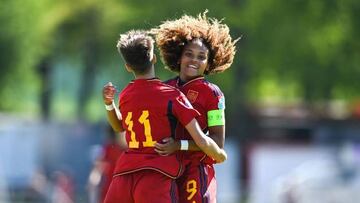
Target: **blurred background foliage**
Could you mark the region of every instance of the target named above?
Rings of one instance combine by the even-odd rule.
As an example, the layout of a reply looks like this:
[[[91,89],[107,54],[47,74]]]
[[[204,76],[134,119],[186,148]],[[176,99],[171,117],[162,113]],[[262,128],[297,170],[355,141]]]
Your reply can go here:
[[[115,47],[119,34],[130,29],[148,29],[158,25],[164,20],[177,18],[184,14],[195,15],[208,9],[208,16],[222,19],[230,28],[233,38],[242,37],[237,46],[237,54],[231,69],[224,73],[207,78],[219,85],[226,95],[229,125],[235,125],[243,115],[247,104],[254,103],[292,104],[297,103],[312,104],[316,103],[325,104],[331,101],[339,100],[349,104],[356,102],[360,95],[360,60],[360,5],[357,0],[329,0],[323,1],[301,0],[263,0],[259,1],[239,0],[196,1],[184,0],[172,1],[150,0],[109,0],[105,1],[87,0],[72,1],[68,0],[53,1],[49,0],[26,1],[20,0],[0,0],[0,97],[0,111],[12,112],[50,120],[83,120],[95,122],[105,118],[101,95],[102,86],[108,81],[113,81],[120,91],[133,77],[124,70],[122,62]],[[164,69],[160,61],[157,65],[157,74],[164,80],[175,75]]]

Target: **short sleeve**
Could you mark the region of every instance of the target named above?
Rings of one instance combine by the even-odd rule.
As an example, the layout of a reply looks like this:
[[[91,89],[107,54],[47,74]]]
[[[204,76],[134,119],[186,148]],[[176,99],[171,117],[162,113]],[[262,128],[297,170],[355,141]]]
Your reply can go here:
[[[206,104],[207,102],[206,109],[207,111],[214,110],[224,110],[225,108],[225,99],[224,95],[220,89],[214,84],[212,84],[210,90],[212,91],[206,91]]]
[[[223,94],[219,88],[215,85],[213,85],[212,90],[207,96],[207,106],[206,108],[208,125],[209,127],[216,126],[225,125],[225,98]]]
[[[196,110],[195,110],[191,104],[185,96],[181,93],[180,95],[176,97],[173,101],[173,104],[172,111],[175,116],[180,122],[183,126],[185,126],[193,119],[199,116],[201,114]]]

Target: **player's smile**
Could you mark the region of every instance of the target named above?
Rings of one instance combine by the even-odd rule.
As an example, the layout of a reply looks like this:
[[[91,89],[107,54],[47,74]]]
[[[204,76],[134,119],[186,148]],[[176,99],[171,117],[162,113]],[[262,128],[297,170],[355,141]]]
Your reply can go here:
[[[180,76],[181,80],[186,81],[188,81],[203,75],[206,68],[207,68],[208,64],[208,57],[209,51],[208,49],[202,41],[198,39],[194,39],[194,40],[190,42],[185,46],[181,57],[180,64],[181,71],[180,72]]]
[[[197,69],[195,70],[200,69],[195,65],[188,65],[188,68]]]

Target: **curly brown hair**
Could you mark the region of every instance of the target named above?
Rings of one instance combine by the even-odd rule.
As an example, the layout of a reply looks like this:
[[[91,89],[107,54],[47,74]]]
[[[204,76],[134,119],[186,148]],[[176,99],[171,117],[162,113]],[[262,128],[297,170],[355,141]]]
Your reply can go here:
[[[229,68],[233,61],[236,50],[235,43],[240,39],[232,40],[230,35],[228,26],[224,24],[220,21],[214,18],[207,18],[206,11],[196,17],[185,15],[176,20],[168,20],[163,22],[162,24],[155,28],[151,29],[150,33],[154,35],[156,43],[159,48],[161,57],[167,68],[175,72],[180,72],[180,66],[179,62],[184,47],[187,43],[196,38],[202,39],[205,44],[209,49],[209,60],[208,58],[209,68],[203,73],[206,75],[222,72]]]

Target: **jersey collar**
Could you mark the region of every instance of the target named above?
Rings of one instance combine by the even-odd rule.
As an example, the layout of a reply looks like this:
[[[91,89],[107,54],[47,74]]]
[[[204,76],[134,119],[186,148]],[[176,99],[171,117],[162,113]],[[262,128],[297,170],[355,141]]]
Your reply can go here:
[[[204,76],[200,76],[189,81],[185,83],[182,82],[179,76],[177,77],[177,81],[176,85],[179,87],[183,87],[189,84],[199,80],[203,80],[204,78]]]
[[[154,82],[152,81],[160,82],[161,80],[159,78],[155,77],[154,78],[144,79],[135,79],[130,81],[130,83],[141,82]]]

